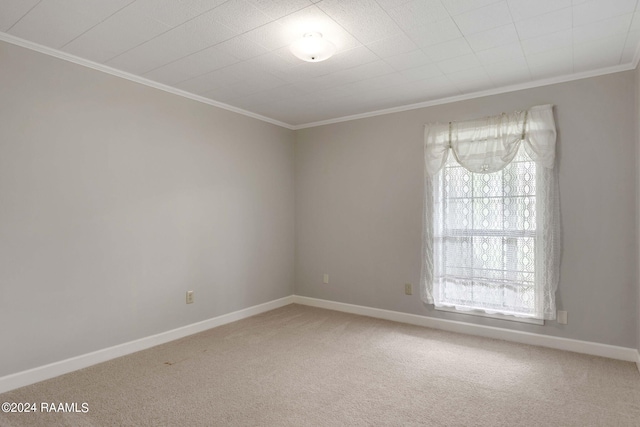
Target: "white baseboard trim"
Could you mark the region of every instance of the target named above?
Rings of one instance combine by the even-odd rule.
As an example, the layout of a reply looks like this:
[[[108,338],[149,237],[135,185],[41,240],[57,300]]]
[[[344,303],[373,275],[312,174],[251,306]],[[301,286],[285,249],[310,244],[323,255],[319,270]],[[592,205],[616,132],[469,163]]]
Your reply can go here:
[[[411,314],[332,301],[294,295],[293,299],[294,303],[361,315],[427,327],[454,332],[497,339],[525,344],[533,345],[626,361],[637,363],[640,370],[640,355],[636,349],[544,335],[455,321]]]
[[[626,361],[635,362],[640,372],[640,350],[635,349],[511,330],[423,316],[314,298],[294,295],[254,306],[154,335],[20,372],[0,377],[0,394],[14,389],[45,380],[171,341],[294,303],[405,323],[449,331],[575,352]]]
[[[2,393],[51,378],[142,350],[229,323],[288,305],[294,302],[294,296],[288,296],[283,298],[243,309],[161,333],[71,358],[6,376],[0,378],[0,393]]]

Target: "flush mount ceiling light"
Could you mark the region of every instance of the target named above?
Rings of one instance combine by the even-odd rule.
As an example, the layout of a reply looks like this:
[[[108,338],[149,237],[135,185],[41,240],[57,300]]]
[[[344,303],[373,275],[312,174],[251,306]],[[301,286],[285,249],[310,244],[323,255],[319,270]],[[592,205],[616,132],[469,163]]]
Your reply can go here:
[[[298,58],[308,62],[319,62],[327,59],[335,53],[336,47],[330,42],[322,38],[322,34],[317,32],[313,32],[309,33],[305,33],[303,37],[292,44],[290,48],[291,52]]]

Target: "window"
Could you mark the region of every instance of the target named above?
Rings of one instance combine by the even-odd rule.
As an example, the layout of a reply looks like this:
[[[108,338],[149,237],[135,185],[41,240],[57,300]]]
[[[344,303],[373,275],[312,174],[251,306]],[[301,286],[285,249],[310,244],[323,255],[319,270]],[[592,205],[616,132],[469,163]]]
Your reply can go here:
[[[425,130],[425,215],[423,284],[425,301],[439,308],[463,311],[478,310],[487,313],[534,319],[555,319],[555,290],[557,286],[559,259],[559,244],[557,186],[554,173],[555,131],[551,105],[520,112],[467,122],[428,125]]]
[[[515,159],[500,171],[482,174],[470,172],[463,168],[452,155],[443,169],[435,176],[434,199],[434,247],[438,249],[434,266],[434,274],[439,284],[434,291],[434,296],[440,305],[470,310],[480,308],[505,314],[534,317],[535,313],[535,303],[536,191],[536,168],[534,162],[520,149]]]

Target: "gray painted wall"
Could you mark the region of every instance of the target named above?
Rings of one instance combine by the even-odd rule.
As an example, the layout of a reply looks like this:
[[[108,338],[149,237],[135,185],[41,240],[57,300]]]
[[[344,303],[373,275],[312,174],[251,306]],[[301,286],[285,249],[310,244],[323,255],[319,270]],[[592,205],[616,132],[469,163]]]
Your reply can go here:
[[[294,132],[8,44],[0,43],[0,310],[0,376],[28,369],[168,330],[293,294],[294,278]],[[195,290],[195,304],[185,305],[185,291]]]
[[[637,340],[637,320],[636,227],[636,182],[635,73],[631,71],[382,116],[300,130],[296,136],[295,180],[296,184],[296,293],[300,295],[404,312],[634,348]],[[423,125],[428,122],[470,119],[548,103],[555,104],[558,138],[558,156],[563,236],[561,279],[557,296],[558,308],[568,311],[568,325],[551,322],[541,326],[435,311],[421,302],[417,288],[420,276],[423,163],[422,157]],[[404,282],[412,282],[416,288],[413,296],[404,295]],[[329,284],[322,284],[323,273],[329,273]]]

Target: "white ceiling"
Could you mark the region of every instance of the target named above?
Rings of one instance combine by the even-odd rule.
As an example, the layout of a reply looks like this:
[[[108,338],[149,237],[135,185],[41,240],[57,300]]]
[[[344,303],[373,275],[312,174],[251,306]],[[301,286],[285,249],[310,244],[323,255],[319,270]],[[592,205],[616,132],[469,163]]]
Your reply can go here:
[[[227,0],[0,0],[0,28],[5,40],[25,40],[157,82],[297,128],[312,123],[381,110],[551,79],[565,78],[633,66],[640,37],[640,12],[636,0]],[[337,46],[337,55],[322,63],[306,63],[292,56],[287,46],[309,31],[318,31]]]

